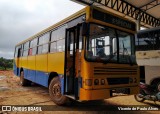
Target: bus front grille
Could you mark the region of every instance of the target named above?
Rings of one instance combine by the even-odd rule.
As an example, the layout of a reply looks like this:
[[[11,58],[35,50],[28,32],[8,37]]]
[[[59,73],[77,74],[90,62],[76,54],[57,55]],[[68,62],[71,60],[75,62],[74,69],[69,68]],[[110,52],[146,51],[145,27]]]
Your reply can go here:
[[[138,75],[137,74],[137,67],[129,67],[131,68],[127,67],[117,67],[119,68],[111,67],[94,67],[94,76],[115,76],[113,75],[117,76],[121,76],[119,75],[124,76]]]

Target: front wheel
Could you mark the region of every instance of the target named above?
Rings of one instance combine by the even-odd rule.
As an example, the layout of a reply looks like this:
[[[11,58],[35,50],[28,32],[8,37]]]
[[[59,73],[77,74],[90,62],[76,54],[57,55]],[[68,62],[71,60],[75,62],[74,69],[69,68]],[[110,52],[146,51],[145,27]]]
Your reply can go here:
[[[58,105],[63,105],[67,103],[68,99],[67,97],[61,94],[61,85],[59,80],[58,77],[56,77],[52,79],[49,85],[49,92],[50,96],[54,103],[56,103]]]

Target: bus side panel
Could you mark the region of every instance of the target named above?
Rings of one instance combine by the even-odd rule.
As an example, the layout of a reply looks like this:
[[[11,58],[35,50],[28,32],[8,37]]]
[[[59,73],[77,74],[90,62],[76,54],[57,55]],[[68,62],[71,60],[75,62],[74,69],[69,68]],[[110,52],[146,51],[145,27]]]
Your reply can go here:
[[[46,87],[48,87],[48,75],[47,68],[48,70],[47,63],[48,59],[47,61],[48,55],[46,54],[42,54],[40,55],[36,55],[36,59],[35,57],[36,60],[35,65],[36,63],[35,68],[36,73],[35,82]]]
[[[34,70],[28,70],[28,72],[27,79],[31,81],[35,82],[36,78],[36,71]]]
[[[22,63],[21,66],[22,68],[26,68],[27,70],[28,66],[27,59],[29,57],[22,57],[20,61]]]
[[[49,79],[48,73],[43,72],[39,71],[36,71],[36,78],[35,82],[38,84],[42,85],[46,87],[48,87],[48,77]]]
[[[47,72],[47,68],[48,70],[47,65],[47,57],[48,59],[47,54],[42,54],[40,55],[36,55],[36,71],[40,71]]]
[[[32,81],[35,82],[36,75],[35,66],[36,65],[35,62],[36,64],[35,59],[37,57],[33,56],[28,56],[28,70],[29,68],[28,72],[27,79]]]
[[[63,76],[64,72],[64,52],[61,52],[57,53],[52,53],[48,54],[48,72],[57,72],[58,74],[62,74]]]
[[[22,64],[21,68],[22,66],[24,73],[24,78],[27,79],[28,70],[26,69],[28,69],[28,65],[27,60],[28,57],[22,57],[20,60],[20,62],[22,63],[21,66]],[[19,74],[20,76],[20,73]]]

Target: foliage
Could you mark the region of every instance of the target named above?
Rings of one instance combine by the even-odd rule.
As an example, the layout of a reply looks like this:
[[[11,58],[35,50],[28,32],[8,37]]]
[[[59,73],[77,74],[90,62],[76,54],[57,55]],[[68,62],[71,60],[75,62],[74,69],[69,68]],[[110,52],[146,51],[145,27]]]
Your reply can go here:
[[[13,60],[11,59],[6,59],[2,57],[0,59],[0,68],[1,70],[5,70],[9,69],[13,67]]]

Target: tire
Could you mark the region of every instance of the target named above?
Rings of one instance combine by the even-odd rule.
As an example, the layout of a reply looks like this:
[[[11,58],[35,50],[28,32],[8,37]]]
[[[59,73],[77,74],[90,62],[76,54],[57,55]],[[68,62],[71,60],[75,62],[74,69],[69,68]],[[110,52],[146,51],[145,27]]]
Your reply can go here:
[[[21,71],[20,74],[20,85],[23,86],[27,86],[31,85],[31,81],[30,81],[26,79],[24,79],[24,71]]]
[[[54,103],[56,103],[58,105],[65,105],[67,103],[68,99],[67,97],[61,94],[61,85],[59,80],[58,77],[56,77],[52,79],[49,85],[49,94]]]

